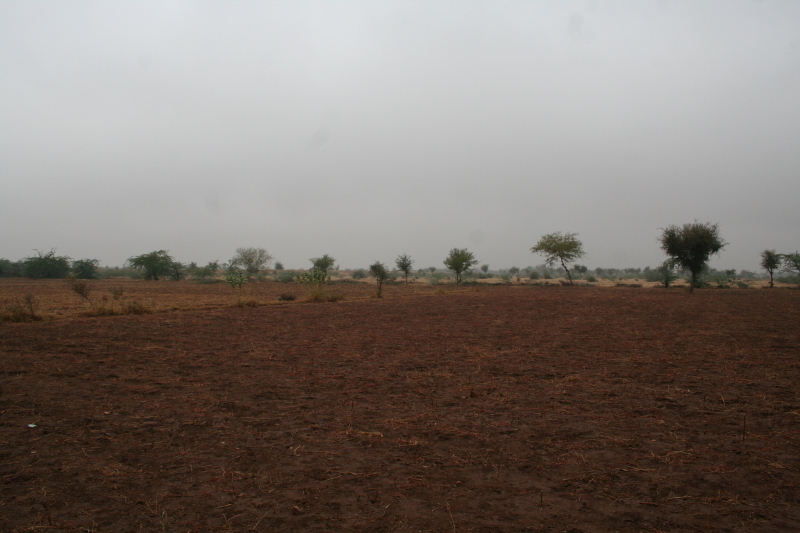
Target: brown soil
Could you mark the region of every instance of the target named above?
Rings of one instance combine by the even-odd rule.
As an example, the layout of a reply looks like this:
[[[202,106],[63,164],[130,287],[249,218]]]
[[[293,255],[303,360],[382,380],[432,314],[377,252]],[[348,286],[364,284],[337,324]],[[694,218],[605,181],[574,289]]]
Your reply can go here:
[[[392,287],[389,297],[322,304],[296,304],[235,308],[199,303],[174,306],[191,310],[0,325],[0,531],[567,531],[571,532],[644,531],[800,531],[800,291],[790,290],[656,290],[543,287],[485,287],[454,291]]]

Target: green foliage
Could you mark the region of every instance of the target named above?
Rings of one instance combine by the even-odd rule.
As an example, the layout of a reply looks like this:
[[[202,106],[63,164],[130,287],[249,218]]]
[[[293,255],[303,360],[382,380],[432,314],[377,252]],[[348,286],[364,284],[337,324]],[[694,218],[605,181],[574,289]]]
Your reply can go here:
[[[70,258],[65,256],[55,256],[55,249],[48,252],[43,252],[36,250],[37,256],[28,257],[22,260],[22,270],[24,277],[38,279],[63,279],[70,273]]]
[[[382,287],[388,276],[388,273],[385,266],[381,262],[377,262],[369,266],[370,275],[376,280],[377,284],[377,298],[382,298]]]
[[[185,271],[184,273],[185,266],[181,262],[173,261],[170,266],[169,274],[171,278],[175,281],[179,281],[185,278]]]
[[[589,282],[595,283],[598,281],[596,277],[595,276],[590,274],[586,277],[586,281]]]
[[[540,274],[537,270],[533,270],[533,269],[528,271],[528,275],[531,280],[537,280],[540,278]]]
[[[480,267],[481,271],[485,274],[488,274],[489,266],[488,264],[485,264]]]
[[[352,274],[352,278],[355,279],[362,279],[366,278],[368,274],[366,270],[362,269],[356,269]]]
[[[675,265],[691,272],[690,292],[698,283],[698,276],[707,263],[711,255],[718,254],[727,244],[720,236],[718,224],[700,223],[696,221],[682,226],[672,225],[664,229],[659,239],[662,250],[675,261]]]
[[[548,235],[544,235],[535,246],[531,248],[531,252],[541,254],[545,257],[545,263],[552,268],[558,261],[567,274],[571,286],[572,282],[571,275],[567,265],[586,255],[578,238],[576,233],[565,233],[557,232]]]
[[[225,276],[225,280],[227,284],[231,287],[235,289],[241,289],[247,281],[247,279],[244,274],[239,268],[230,266]]]
[[[675,271],[676,264],[674,259],[667,258],[656,270],[658,277],[658,281],[667,289],[673,281],[677,278],[677,274]]]
[[[251,279],[252,275],[256,274],[260,271],[268,267],[273,258],[264,248],[243,248],[239,247],[230,262],[230,266],[241,268],[246,272],[248,281]]]
[[[22,263],[18,261],[19,262],[13,262],[7,259],[0,259],[0,277],[6,278],[11,277],[22,277]]]
[[[160,250],[129,258],[127,262],[130,265],[131,269],[143,271],[146,280],[150,280],[157,281],[161,278],[170,275],[172,268],[173,258],[164,250]]]
[[[517,274],[521,271],[520,270],[518,267],[514,266],[513,265],[510,269],[509,267],[509,272],[512,276],[515,275],[519,275]]]
[[[304,300],[310,302],[326,302],[331,301],[331,297],[327,293],[326,286],[330,281],[330,275],[325,271],[317,268],[313,268],[308,272],[303,273],[297,276],[296,280],[303,288],[305,295]]]
[[[414,262],[407,254],[403,254],[396,258],[396,264],[397,268],[405,274],[405,281],[407,285],[408,280],[408,276],[412,266]],[[375,264],[380,264],[379,262]]]
[[[587,274],[588,268],[586,267],[587,266],[575,264],[577,265],[574,265],[573,269],[577,274],[578,272],[578,277],[581,278],[583,274]]]
[[[206,266],[202,267],[198,267],[193,263],[195,265],[194,268],[189,268],[190,273],[192,274],[194,278],[200,280],[204,280],[208,278],[214,278],[219,267],[219,261],[210,261]]]
[[[789,254],[782,254],[781,259],[782,267],[781,272],[788,273],[792,274],[793,276],[797,276],[797,281],[800,285],[800,253],[796,252]]]
[[[277,282],[287,283],[295,281],[295,275],[294,271],[288,271],[284,270],[279,273],[276,278]]]
[[[77,279],[95,279],[100,278],[97,269],[100,260],[94,259],[80,259],[72,262],[72,272]]]
[[[768,272],[770,280],[769,285],[770,288],[774,288],[773,273],[781,267],[782,260],[782,256],[774,250],[764,250],[761,254],[761,261],[760,265]]]
[[[281,271],[284,270],[284,267],[282,263],[280,262],[276,262],[275,265],[275,270]]]
[[[479,262],[474,256],[474,254],[466,249],[453,248],[450,252],[448,256],[444,261],[445,266],[456,274],[456,281],[457,285],[461,283],[462,274]]]
[[[317,270],[321,271],[327,275],[327,271],[335,265],[336,260],[332,257],[327,254],[323,255],[323,256],[315,258],[311,258],[310,260],[313,266],[312,270]]]

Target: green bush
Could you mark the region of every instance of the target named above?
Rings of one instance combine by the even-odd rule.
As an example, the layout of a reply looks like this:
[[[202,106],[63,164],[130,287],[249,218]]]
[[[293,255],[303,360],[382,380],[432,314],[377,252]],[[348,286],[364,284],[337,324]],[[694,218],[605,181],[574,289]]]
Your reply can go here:
[[[55,250],[51,250],[47,253],[36,250],[38,255],[34,257],[28,257],[22,260],[22,268],[24,276],[28,278],[41,279],[61,279],[66,278],[70,271],[70,260],[68,256],[55,256]]]
[[[352,278],[355,279],[362,279],[366,278],[368,274],[367,273],[364,269],[357,269],[359,270],[355,270],[352,274]]]
[[[590,274],[586,277],[586,281],[594,283],[598,281],[596,277],[595,276]]]

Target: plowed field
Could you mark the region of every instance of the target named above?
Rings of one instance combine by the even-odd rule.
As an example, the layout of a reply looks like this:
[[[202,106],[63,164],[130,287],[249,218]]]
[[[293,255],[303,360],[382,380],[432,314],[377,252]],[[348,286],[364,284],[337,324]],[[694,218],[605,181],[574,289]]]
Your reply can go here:
[[[197,304],[153,314],[66,318],[0,326],[0,529],[4,531],[567,531],[571,532],[646,531],[800,531],[800,290],[684,290],[563,287],[488,287],[441,291],[394,287],[383,300],[362,298],[322,304],[297,303],[241,308]],[[169,288],[182,285],[158,282],[150,286]]]

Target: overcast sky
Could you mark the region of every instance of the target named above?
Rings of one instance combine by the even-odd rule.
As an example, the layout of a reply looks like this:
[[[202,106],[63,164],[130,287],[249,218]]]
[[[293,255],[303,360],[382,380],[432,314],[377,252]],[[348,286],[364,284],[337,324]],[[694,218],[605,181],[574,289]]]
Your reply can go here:
[[[757,270],[762,249],[800,250],[800,1],[658,1],[392,2],[14,1],[0,3],[0,257],[16,260],[54,247],[59,255],[99,259],[102,265],[121,265],[131,256],[165,248],[179,261],[229,260],[237,247],[264,247],[288,268],[309,268],[311,256],[333,255],[342,267],[364,267],[377,260],[393,265],[397,254],[410,253],[417,267],[440,266],[451,247],[468,248],[493,269],[541,264],[529,250],[544,233],[578,232],[589,267],[654,266],[665,258],[656,241],[662,227],[695,221],[718,223],[728,245],[712,267]]]

